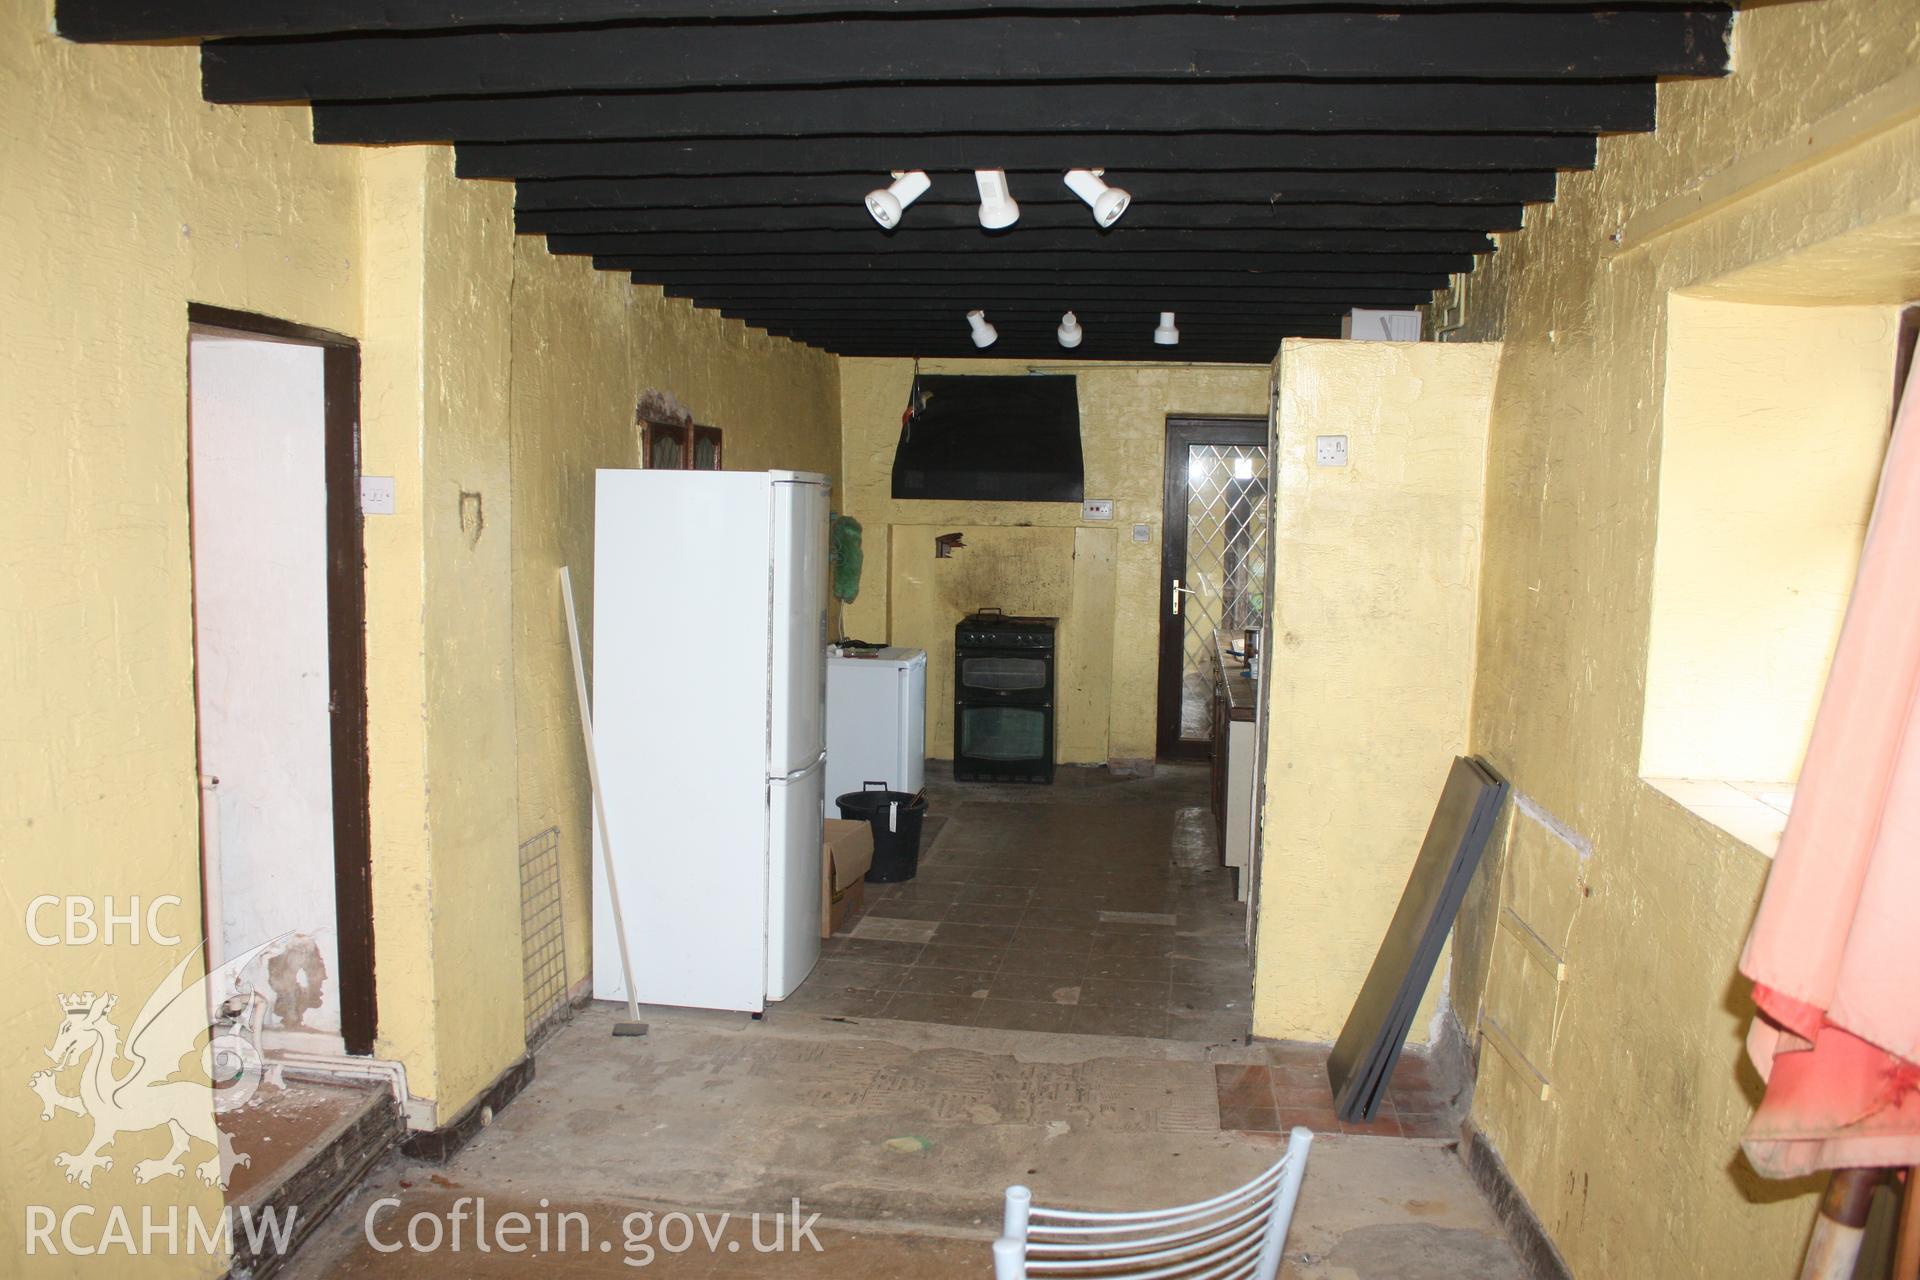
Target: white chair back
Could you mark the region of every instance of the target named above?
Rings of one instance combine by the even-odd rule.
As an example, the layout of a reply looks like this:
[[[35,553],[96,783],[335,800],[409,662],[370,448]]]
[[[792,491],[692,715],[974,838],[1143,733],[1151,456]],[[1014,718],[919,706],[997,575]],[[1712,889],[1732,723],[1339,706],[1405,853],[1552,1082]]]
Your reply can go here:
[[[1242,1186],[1208,1200],[1165,1209],[1135,1212],[1081,1212],[1034,1206],[1029,1188],[1017,1185],[1006,1189],[1003,1234],[993,1247],[996,1280],[1078,1276],[1108,1280],[1275,1280],[1307,1163],[1312,1133],[1298,1126],[1291,1131],[1285,1155],[1270,1168]]]

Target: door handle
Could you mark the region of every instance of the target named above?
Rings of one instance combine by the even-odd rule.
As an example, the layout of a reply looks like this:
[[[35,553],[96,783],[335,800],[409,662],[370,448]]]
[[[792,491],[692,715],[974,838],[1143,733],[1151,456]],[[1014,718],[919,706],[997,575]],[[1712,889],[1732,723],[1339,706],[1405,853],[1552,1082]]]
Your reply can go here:
[[[1180,616],[1182,612],[1182,596],[1187,595],[1197,594],[1197,591],[1181,586],[1181,579],[1175,578],[1172,582],[1170,597],[1170,612],[1175,616]]]

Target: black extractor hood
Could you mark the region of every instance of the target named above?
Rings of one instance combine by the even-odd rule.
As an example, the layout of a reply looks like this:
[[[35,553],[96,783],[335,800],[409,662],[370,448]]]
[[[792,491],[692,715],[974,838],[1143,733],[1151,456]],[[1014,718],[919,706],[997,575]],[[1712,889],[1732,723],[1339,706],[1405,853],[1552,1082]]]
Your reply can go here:
[[[985,376],[916,376],[893,465],[892,496],[896,499],[1080,502],[1084,496],[1083,459],[1080,436],[1076,378],[1068,375]]]

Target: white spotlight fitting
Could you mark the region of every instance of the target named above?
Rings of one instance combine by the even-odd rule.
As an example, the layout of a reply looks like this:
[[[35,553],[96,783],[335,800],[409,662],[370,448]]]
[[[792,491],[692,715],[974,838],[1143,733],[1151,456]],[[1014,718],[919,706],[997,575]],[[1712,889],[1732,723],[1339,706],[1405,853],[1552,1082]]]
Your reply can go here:
[[[1153,333],[1154,342],[1159,345],[1176,345],[1179,341],[1179,331],[1175,324],[1175,312],[1160,312],[1159,323]]]
[[[998,169],[975,170],[976,183],[980,198],[979,221],[984,228],[992,230],[1002,229],[1013,224],[1019,218],[1019,206],[1011,196],[1005,172]]]
[[[869,212],[882,228],[891,229],[898,224],[904,210],[930,188],[930,179],[924,171],[893,171],[893,182],[888,187],[870,191],[865,197],[865,204]]]
[[[1075,348],[1079,346],[1084,336],[1084,332],[1072,311],[1065,312],[1056,331],[1058,342],[1064,348]]]
[[[1103,181],[1104,169],[1075,169],[1065,172],[1065,184],[1091,208],[1097,225],[1103,227],[1112,226],[1127,209],[1131,200],[1130,192],[1110,186]]]
[[[997,330],[987,322],[984,310],[974,310],[967,313],[966,317],[971,330],[972,341],[977,348],[984,348],[993,344],[997,339]]]

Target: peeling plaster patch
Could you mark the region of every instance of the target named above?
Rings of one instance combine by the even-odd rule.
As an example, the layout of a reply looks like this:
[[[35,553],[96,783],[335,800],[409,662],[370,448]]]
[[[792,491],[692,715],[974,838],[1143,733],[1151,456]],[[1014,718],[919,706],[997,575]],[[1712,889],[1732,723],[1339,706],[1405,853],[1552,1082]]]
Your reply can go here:
[[[484,531],[483,498],[481,492],[461,490],[459,501],[459,515],[461,532],[466,536],[470,547],[476,547]]]
[[[302,1027],[305,1012],[323,1004],[326,969],[319,949],[313,939],[305,935],[298,935],[278,954],[267,960],[267,982],[273,994],[273,1011],[280,1027],[292,1029]]]
[[[692,426],[696,416],[670,392],[649,388],[643,392],[639,398],[636,409],[637,420],[657,424],[679,426]]]
[[[1514,790],[1513,796],[1517,810],[1525,815],[1558,839],[1575,850],[1582,862],[1589,860],[1594,852],[1593,843],[1547,811],[1525,794]]]

